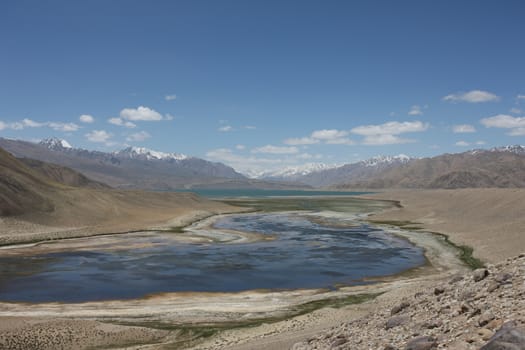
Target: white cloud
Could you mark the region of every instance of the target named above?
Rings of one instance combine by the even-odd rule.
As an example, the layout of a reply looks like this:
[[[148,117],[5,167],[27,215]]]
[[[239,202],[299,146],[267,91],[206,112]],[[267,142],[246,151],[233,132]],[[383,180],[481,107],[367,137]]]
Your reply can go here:
[[[86,137],[89,141],[97,143],[108,143],[108,142],[112,136],[112,134],[104,130],[94,130],[90,132],[85,134]]]
[[[481,119],[481,123],[488,128],[494,128],[511,129],[506,135],[513,136],[525,136],[525,117],[516,117],[500,114],[495,116]]]
[[[429,128],[429,124],[419,121],[401,122],[394,121],[376,125],[367,125],[355,127],[351,131],[352,133],[364,136],[363,144],[368,145],[376,145],[399,144],[415,142],[415,140],[403,138],[396,136],[404,133],[421,132],[425,131]]]
[[[416,116],[423,115],[423,113],[422,108],[418,105],[413,105],[410,110],[409,109],[408,115],[412,116]]]
[[[234,147],[238,150],[245,150],[246,148],[246,146],[241,144],[239,144]]]
[[[46,123],[41,123],[34,121],[26,118],[22,120],[22,124],[26,127],[42,127],[46,125]]]
[[[461,147],[466,147],[474,145],[481,146],[481,145],[485,145],[486,143],[487,142],[483,141],[482,140],[471,143],[463,140],[456,142],[455,145]]]
[[[79,130],[80,126],[74,123],[69,123],[53,122],[49,122],[47,125],[51,128],[57,131],[69,132],[73,132]]]
[[[233,130],[233,127],[228,125],[224,126],[220,127],[219,126],[218,131],[223,132],[228,132]]]
[[[42,123],[26,118],[21,121],[12,122],[10,123],[6,123],[2,122],[3,129],[22,130],[26,128],[30,128],[47,127],[51,128],[57,131],[69,132],[73,132],[78,130],[82,127],[74,123],[50,122],[44,122]]]
[[[321,130],[317,130],[312,132],[310,136],[306,137],[294,138],[289,138],[284,140],[283,143],[285,144],[294,146],[299,145],[306,145],[317,144],[321,142],[328,144],[351,145],[355,143],[347,137],[349,133],[348,131],[333,129],[323,129]]]
[[[325,140],[330,140],[343,138],[349,134],[347,133],[349,132],[335,129],[322,129],[324,130],[319,130],[312,132],[311,137],[315,139],[322,140],[327,141]]]
[[[126,138],[126,141],[131,142],[140,142],[145,140],[151,137],[151,136],[148,132],[144,131],[139,131],[141,132],[134,133],[130,135]]]
[[[260,172],[268,170],[271,167],[277,167],[282,166],[283,160],[274,158],[263,158],[251,156],[245,157],[235,154],[231,149],[225,148],[218,148],[210,151],[206,153],[206,157],[212,160],[217,161],[223,162],[233,167],[239,171],[258,171]]]
[[[510,132],[506,134],[508,135],[511,136],[525,136],[525,127],[523,128],[517,128],[510,130]]]
[[[252,153],[257,153],[278,154],[295,154],[299,152],[298,148],[293,146],[289,147],[283,147],[271,145],[267,145],[265,146],[256,148],[252,150]]]
[[[525,95],[521,94],[518,94],[516,98],[519,100],[524,99],[525,101]]]
[[[364,136],[383,135],[396,135],[404,133],[416,132],[420,132],[428,130],[429,124],[427,123],[422,123],[421,121],[405,122],[400,122],[394,121],[378,125],[368,125],[355,127],[351,131],[356,134]]]
[[[347,145],[354,145],[355,143],[355,142],[348,138],[344,137],[345,138],[337,138],[329,140],[326,141],[327,144]]]
[[[6,128],[8,127],[7,124],[1,121],[0,122],[0,130],[8,129]]]
[[[371,135],[365,136],[364,141],[363,139],[363,144],[368,145],[378,145],[401,144],[412,143],[416,140],[402,138],[398,136],[390,134],[379,134],[375,135]]]
[[[129,121],[125,121],[122,119],[117,117],[113,117],[108,119],[108,123],[119,126],[123,126],[129,128],[135,128],[136,126],[137,125]]]
[[[172,101],[176,100],[177,96],[174,94],[170,94],[172,95],[165,95],[165,97],[164,97],[166,101]]]
[[[500,98],[496,95],[490,92],[479,90],[473,90],[468,92],[462,93],[450,94],[442,98],[444,101],[455,102],[464,102],[475,103],[490,102],[494,102],[499,101]]]
[[[318,141],[320,140],[309,137],[304,137],[300,138],[293,138],[285,139],[284,142],[285,144],[290,145],[307,145],[316,144],[320,142]]]
[[[84,123],[93,123],[94,121],[94,117],[90,115],[84,114],[79,117],[79,120]]]
[[[121,110],[120,114],[120,118],[133,121],[159,121],[165,119],[161,114],[154,110],[144,106],[140,106],[136,109],[132,108],[125,108]]]
[[[476,130],[474,126],[467,124],[463,124],[459,125],[454,125],[453,128],[453,132],[456,133],[472,133],[476,132]]]
[[[251,125],[248,125],[244,126],[244,129],[251,130],[255,130],[256,128],[256,127]]]
[[[521,114],[523,113],[521,109],[514,107],[510,109],[510,113],[517,114]]]
[[[494,127],[495,128],[516,128],[525,127],[525,117],[516,117],[500,114],[495,116],[481,119],[481,123],[488,128]]]

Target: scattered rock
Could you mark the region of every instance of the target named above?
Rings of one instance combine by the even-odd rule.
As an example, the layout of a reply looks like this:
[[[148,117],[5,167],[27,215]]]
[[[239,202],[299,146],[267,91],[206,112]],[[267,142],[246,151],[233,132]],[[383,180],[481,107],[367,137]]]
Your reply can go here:
[[[490,311],[486,311],[482,313],[478,320],[478,324],[482,327],[486,325],[496,317]]]
[[[498,273],[494,278],[495,281],[501,284],[507,281],[512,277],[509,273],[503,272],[502,273]]]
[[[484,279],[489,275],[489,271],[487,269],[483,268],[479,269],[476,269],[473,274],[473,278],[475,282],[478,282]]]
[[[394,316],[387,320],[385,327],[386,330],[396,327],[406,324],[409,320],[410,319],[409,316],[405,315],[400,315],[398,316]]]
[[[453,277],[449,282],[449,284],[454,284],[458,282],[463,280],[465,278],[461,275],[457,275]]]
[[[391,315],[394,315],[400,312],[406,308],[410,306],[410,303],[404,301],[394,307],[391,311]]]
[[[525,330],[516,328],[514,324],[506,327],[504,324],[501,328],[490,340],[487,344],[480,348],[480,350],[525,350]]]
[[[434,349],[437,347],[437,343],[433,337],[425,336],[420,336],[422,337],[417,337],[413,339],[408,342],[405,348],[405,350],[429,350]]]
[[[525,255],[520,258],[514,258],[467,273],[463,276],[445,277],[438,283],[431,280],[409,285],[413,290],[411,295],[407,287],[403,293],[393,293],[385,298],[381,297],[376,300],[374,311],[366,316],[332,329],[297,348],[298,350],[355,349],[370,349],[393,350],[402,349],[423,350],[427,349],[468,350],[525,350],[525,282]],[[338,339],[339,335],[344,335],[346,342]],[[503,322],[510,319],[516,322]]]
[[[498,289],[500,285],[501,284],[495,281],[491,281],[488,285],[487,288],[487,292],[491,293],[497,289]]]
[[[444,293],[445,292],[445,288],[441,286],[439,286],[434,288],[434,295],[439,295]]]

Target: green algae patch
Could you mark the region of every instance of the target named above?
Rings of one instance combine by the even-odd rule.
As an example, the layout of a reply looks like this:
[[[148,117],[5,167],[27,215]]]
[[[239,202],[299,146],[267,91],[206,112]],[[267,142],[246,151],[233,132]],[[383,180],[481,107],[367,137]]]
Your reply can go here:
[[[164,344],[160,345],[160,349],[178,350],[194,346],[213,336],[223,331],[253,327],[259,326],[263,324],[269,324],[287,320],[302,315],[310,313],[323,308],[340,308],[355,304],[362,303],[373,299],[383,293],[367,293],[340,297],[336,297],[312,301],[290,307],[281,315],[256,318],[244,321],[228,321],[217,323],[178,324],[156,321],[128,322],[111,322],[118,325],[144,327],[161,330],[167,330],[171,332],[167,337],[168,341]]]
[[[445,243],[459,251],[459,257],[462,262],[471,269],[474,270],[478,268],[482,268],[486,266],[483,261],[473,256],[473,248],[467,245],[460,245],[455,243],[450,240],[448,235],[442,233],[434,232],[430,232],[440,237]]]

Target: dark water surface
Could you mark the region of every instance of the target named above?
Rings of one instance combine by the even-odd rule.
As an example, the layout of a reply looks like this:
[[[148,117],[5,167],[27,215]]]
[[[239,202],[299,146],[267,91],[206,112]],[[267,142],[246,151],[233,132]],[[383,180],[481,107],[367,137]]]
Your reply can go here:
[[[330,287],[340,284],[358,284],[362,278],[395,274],[424,263],[423,251],[403,239],[393,236],[379,229],[360,223],[346,227],[332,227],[316,223],[299,214],[281,213],[228,215],[216,221],[216,227],[275,235],[275,240],[241,244],[183,244],[157,238],[161,245],[153,247],[113,251],[73,251],[21,257],[0,257],[0,301],[46,302],[51,301],[75,302],[112,299],[124,299],[141,297],[151,293],[185,291],[231,292],[255,289],[284,289]]]

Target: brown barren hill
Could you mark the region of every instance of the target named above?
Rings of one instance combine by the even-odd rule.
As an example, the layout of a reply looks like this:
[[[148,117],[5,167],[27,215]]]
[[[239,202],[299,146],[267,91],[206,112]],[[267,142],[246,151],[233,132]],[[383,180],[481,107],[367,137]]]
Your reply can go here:
[[[6,243],[17,243],[50,238],[60,238],[136,230],[165,225],[178,226],[198,218],[219,213],[235,211],[239,209],[224,204],[204,199],[192,193],[155,192],[116,190],[97,184],[102,188],[92,188],[95,183],[70,169],[64,170],[57,166],[31,161],[21,161],[0,148],[0,222],[4,222],[0,230],[0,234]],[[72,182],[79,182],[89,187],[70,186]],[[45,233],[38,236],[28,234],[33,230]],[[37,169],[28,167],[25,163],[37,164]],[[63,231],[66,227],[68,231],[56,236],[56,231]],[[64,180],[65,184],[52,180]],[[26,225],[30,223],[38,226]]]

